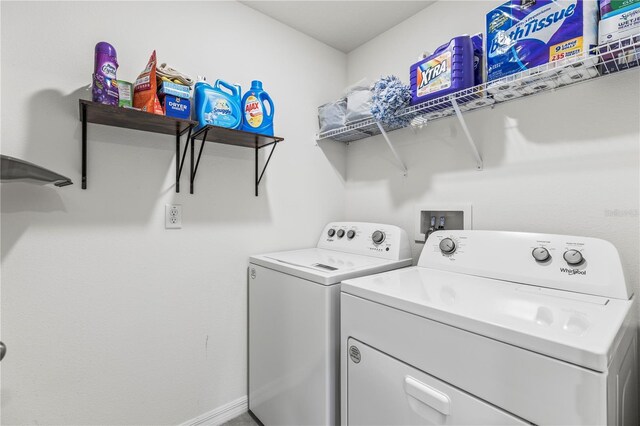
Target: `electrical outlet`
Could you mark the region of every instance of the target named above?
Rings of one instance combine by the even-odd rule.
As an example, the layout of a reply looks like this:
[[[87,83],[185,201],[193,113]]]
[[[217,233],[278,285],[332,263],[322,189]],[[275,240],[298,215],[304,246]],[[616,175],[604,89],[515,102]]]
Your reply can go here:
[[[165,207],[165,229],[180,229],[182,226],[182,205],[176,204],[167,204]]]

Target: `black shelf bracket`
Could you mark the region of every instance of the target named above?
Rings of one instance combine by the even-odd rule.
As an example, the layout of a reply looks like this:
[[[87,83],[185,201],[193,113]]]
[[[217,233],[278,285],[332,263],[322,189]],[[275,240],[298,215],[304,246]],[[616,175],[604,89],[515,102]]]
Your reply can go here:
[[[219,143],[253,149],[255,156],[255,177],[254,181],[255,189],[255,197],[259,195],[258,187],[264,176],[267,167],[278,143],[284,140],[283,138],[246,132],[214,126],[206,126],[193,133],[189,132],[190,138],[190,153],[191,161],[190,184],[190,193],[194,194],[194,184],[196,175],[198,170],[204,147],[207,142],[215,143]],[[271,145],[273,145],[270,152],[261,171],[259,168],[259,150]],[[196,140],[200,140],[201,142],[196,158]],[[185,147],[182,163],[187,150]]]
[[[190,193],[193,194],[194,192],[194,184],[195,178],[198,168],[207,136],[209,129],[205,128],[197,159],[194,165],[195,143],[195,137],[191,137],[191,158],[190,165],[191,163],[190,184]]]
[[[169,135],[175,134],[176,140],[176,192],[180,192],[180,177],[183,169],[188,143],[191,136],[192,130],[197,123],[192,121],[160,116],[134,110],[111,106],[80,100],[80,118],[82,126],[82,174],[81,185],[82,189],[87,189],[88,149],[88,133],[87,124],[91,123],[107,125]],[[188,132],[184,155],[180,156],[181,146],[181,136]]]
[[[262,171],[258,177],[258,152],[260,148],[257,147],[257,143],[256,141],[255,156],[255,194],[256,198],[259,195],[258,188],[261,181],[268,165],[270,160],[277,145],[277,142],[272,143],[272,147],[262,170]]]
[[[180,132],[179,128],[177,129],[176,134],[176,183],[175,185],[176,189],[176,193],[180,193],[180,179],[182,172],[191,136],[193,125],[184,130],[188,130],[185,147],[182,156],[180,155],[181,149],[181,137],[184,132]]]
[[[81,116],[82,118],[82,171],[81,188],[86,190],[87,186],[87,112],[87,108],[85,104],[81,104],[82,112]]]

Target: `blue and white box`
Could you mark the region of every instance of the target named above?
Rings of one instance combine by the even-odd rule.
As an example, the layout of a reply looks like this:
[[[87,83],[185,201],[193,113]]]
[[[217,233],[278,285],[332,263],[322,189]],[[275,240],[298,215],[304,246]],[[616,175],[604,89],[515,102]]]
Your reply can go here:
[[[157,93],[161,96],[170,95],[182,98],[188,99],[191,97],[190,88],[189,86],[166,81],[162,81]]]
[[[191,100],[187,98],[187,99],[169,95],[165,95],[162,103],[164,111],[166,116],[182,119],[190,119]]]

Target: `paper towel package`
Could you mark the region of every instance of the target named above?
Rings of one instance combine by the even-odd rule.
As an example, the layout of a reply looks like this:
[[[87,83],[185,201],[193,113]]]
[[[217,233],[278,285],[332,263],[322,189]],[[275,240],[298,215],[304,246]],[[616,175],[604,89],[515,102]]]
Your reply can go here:
[[[597,45],[598,6],[596,1],[582,0],[510,0],[487,14],[486,19],[487,47],[487,80],[490,81],[542,65],[550,62],[571,60],[589,55]]]

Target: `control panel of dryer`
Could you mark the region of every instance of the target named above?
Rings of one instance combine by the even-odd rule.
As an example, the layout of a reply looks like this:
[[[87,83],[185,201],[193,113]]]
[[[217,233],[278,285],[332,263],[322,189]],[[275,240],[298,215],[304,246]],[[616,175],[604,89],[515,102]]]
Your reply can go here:
[[[407,233],[402,229],[393,225],[357,222],[332,222],[327,225],[321,235],[317,247],[351,253],[393,260],[411,259],[410,245]]]
[[[622,266],[617,250],[612,244],[604,240],[593,238],[546,234],[492,231],[436,231],[428,239],[420,257],[419,266],[545,287],[621,299],[629,299],[633,293],[631,285],[625,282]]]

